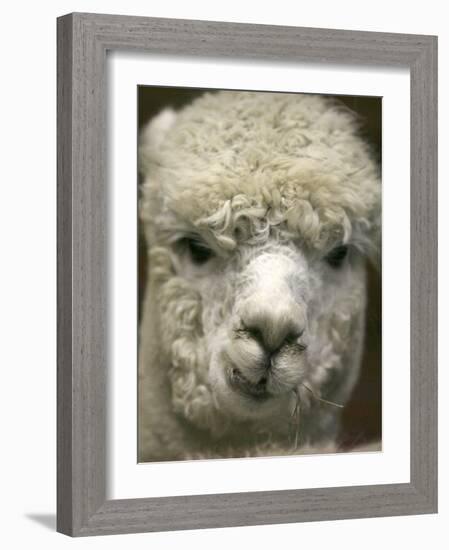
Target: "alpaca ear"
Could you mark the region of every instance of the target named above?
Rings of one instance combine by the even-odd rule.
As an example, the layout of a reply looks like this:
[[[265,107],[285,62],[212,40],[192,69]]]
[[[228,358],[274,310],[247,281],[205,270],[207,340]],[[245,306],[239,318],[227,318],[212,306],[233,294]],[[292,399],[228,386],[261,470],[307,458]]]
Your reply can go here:
[[[157,150],[162,142],[167,132],[175,123],[177,116],[176,112],[170,108],[166,108],[153,118],[146,124],[141,132],[139,142],[139,167],[142,174],[146,172],[150,162],[154,154]]]

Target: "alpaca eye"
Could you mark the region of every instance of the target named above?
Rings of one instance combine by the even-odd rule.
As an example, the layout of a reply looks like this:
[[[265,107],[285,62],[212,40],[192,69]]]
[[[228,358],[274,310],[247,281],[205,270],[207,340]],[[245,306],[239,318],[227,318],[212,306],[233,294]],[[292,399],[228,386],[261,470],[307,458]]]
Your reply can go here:
[[[188,251],[190,256],[193,263],[197,265],[201,265],[205,263],[214,256],[213,252],[206,244],[201,241],[197,239],[191,238],[186,238],[182,240]]]
[[[329,252],[325,258],[326,262],[333,268],[340,268],[347,255],[348,251],[348,247],[344,245],[336,247]]]

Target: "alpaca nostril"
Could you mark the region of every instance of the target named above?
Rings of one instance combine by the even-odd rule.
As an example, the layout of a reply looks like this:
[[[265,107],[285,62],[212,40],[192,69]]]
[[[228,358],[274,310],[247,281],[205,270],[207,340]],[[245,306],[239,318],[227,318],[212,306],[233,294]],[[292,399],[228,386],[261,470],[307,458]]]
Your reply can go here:
[[[295,330],[288,333],[284,339],[284,344],[292,344],[296,343],[303,334],[304,333],[304,329],[300,329],[302,330]]]
[[[256,327],[245,327],[245,329],[249,336],[251,337],[258,342],[264,347],[264,338],[262,332]]]

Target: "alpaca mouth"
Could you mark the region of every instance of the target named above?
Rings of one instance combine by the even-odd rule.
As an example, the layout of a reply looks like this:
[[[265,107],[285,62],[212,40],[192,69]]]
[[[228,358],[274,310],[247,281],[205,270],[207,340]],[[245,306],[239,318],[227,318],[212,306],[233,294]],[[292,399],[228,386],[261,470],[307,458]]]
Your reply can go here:
[[[271,393],[267,390],[267,378],[263,377],[258,383],[254,383],[249,380],[236,368],[231,368],[228,375],[230,385],[233,389],[247,397],[250,397],[256,400],[263,401],[271,397]]]

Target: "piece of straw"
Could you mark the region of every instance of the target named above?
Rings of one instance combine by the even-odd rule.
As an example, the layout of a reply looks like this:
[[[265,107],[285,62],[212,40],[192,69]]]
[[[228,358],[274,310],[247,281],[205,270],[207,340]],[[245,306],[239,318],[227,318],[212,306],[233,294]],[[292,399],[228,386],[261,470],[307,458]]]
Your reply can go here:
[[[299,393],[296,388],[293,391],[296,397],[296,402],[291,416],[296,418],[296,422],[294,422],[294,442],[293,451],[298,449],[300,430],[301,410]]]
[[[344,408],[344,405],[333,402],[320,397],[308,386],[306,384],[302,383],[301,385],[307,389],[312,395],[314,398],[320,402],[330,405],[340,408]]]

